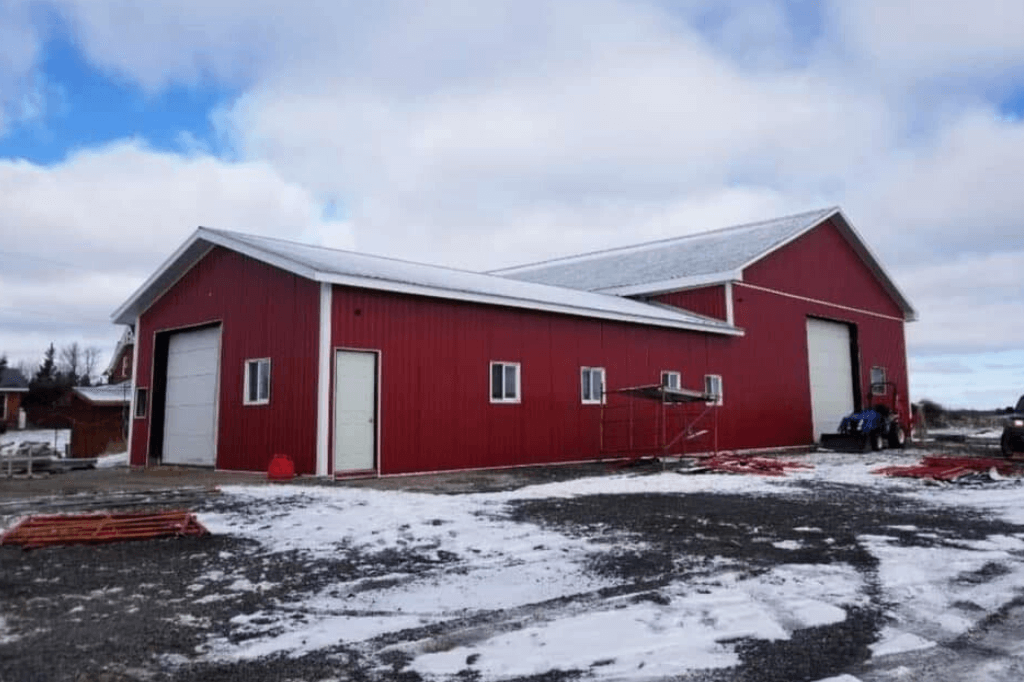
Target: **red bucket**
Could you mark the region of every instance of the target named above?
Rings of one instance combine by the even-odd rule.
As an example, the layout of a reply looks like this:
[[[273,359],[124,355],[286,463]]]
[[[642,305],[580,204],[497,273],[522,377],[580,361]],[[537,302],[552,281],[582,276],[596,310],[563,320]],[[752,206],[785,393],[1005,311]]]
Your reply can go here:
[[[295,471],[294,464],[290,456],[283,454],[275,454],[269,465],[267,474],[268,480],[289,480],[295,477]]]

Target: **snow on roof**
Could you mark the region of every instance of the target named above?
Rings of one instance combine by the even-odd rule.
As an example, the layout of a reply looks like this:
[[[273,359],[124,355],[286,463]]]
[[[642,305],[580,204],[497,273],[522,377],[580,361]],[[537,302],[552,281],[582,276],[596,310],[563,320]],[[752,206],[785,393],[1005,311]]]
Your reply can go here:
[[[134,333],[132,328],[128,325],[116,345],[109,364],[102,374],[109,375],[114,372],[117,368],[116,366],[125,347],[130,346],[134,344]]]
[[[490,273],[521,280],[593,291],[605,291],[620,288],[674,282],[681,279],[721,276],[725,280],[751,262],[817,225],[839,211],[832,207],[776,219],[752,223],[625,247],[599,251],[498,270]]]
[[[125,405],[130,401],[131,385],[127,382],[113,385],[103,385],[88,387],[74,387],[74,392],[84,399],[91,403],[101,405]]]
[[[13,392],[21,392],[28,391],[29,383],[27,379],[16,368],[8,367],[0,370],[0,391]]]
[[[201,227],[112,316],[115,322],[129,324],[214,246],[221,246],[315,281],[365,288],[451,299],[649,325],[741,336],[742,331],[724,322],[666,306],[655,305],[611,295],[521,281],[509,278],[303,244],[272,238]]]

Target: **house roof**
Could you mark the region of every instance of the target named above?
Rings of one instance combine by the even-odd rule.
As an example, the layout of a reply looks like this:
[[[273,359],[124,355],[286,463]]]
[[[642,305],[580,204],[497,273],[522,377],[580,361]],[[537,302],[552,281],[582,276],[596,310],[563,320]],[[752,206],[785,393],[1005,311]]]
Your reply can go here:
[[[21,373],[17,368],[8,367],[0,370],[0,391],[7,392],[27,392],[29,389],[29,382]]]
[[[108,367],[103,371],[102,375],[109,375],[116,371],[122,353],[127,348],[133,347],[134,343],[134,332],[131,326],[127,326],[115,347]]]
[[[126,405],[130,402],[131,388],[129,383],[125,382],[124,383],[112,385],[103,385],[88,387],[75,387],[72,391],[88,402],[97,405]]]
[[[497,270],[489,273],[520,280],[624,296],[653,294],[743,279],[743,270],[828,220],[832,221],[887,291],[903,310],[907,319],[912,320],[916,315],[909,302],[885,271],[879,261],[839,208],[831,207],[789,216],[625,247],[605,250]]]
[[[515,279],[297,243],[278,239],[200,227],[111,317],[117,323],[130,324],[214,247],[220,246],[314,281],[378,290],[489,304],[640,324],[730,335],[742,335],[743,331],[722,321],[673,308],[609,295],[521,281]]]

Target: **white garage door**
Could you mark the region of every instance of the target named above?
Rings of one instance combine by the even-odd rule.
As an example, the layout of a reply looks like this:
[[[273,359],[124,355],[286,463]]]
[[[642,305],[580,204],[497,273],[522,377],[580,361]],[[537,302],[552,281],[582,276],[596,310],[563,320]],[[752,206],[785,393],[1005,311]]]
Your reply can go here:
[[[373,470],[375,461],[376,425],[376,352],[336,351],[335,393],[334,466],[335,473]]]
[[[845,324],[809,318],[807,322],[808,355],[814,439],[819,440],[822,432],[836,432],[843,417],[854,411],[854,395],[850,337],[850,328]]]
[[[173,334],[169,339],[168,352],[163,452],[162,461],[167,464],[214,466],[216,462],[216,446],[217,394],[219,371],[220,327],[210,327],[199,330]]]

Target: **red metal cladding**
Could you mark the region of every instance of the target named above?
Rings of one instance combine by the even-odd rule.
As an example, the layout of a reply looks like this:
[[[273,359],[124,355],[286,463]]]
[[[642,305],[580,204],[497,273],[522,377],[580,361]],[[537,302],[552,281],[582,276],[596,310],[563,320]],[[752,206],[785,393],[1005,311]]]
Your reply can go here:
[[[314,282],[219,247],[209,253],[142,315],[136,336],[139,346],[137,387],[153,387],[153,347],[156,332],[216,322],[221,325],[221,341],[216,468],[265,472],[275,452],[291,452],[298,473],[315,472],[316,378],[318,364],[319,286]],[[244,360],[271,357],[271,400],[266,405],[243,405]],[[131,461],[135,466],[147,463],[150,416],[134,421]]]
[[[722,284],[708,287],[668,293],[652,297],[657,301],[703,315],[722,320],[727,320],[726,289]]]
[[[722,342],[719,337],[696,332],[655,328],[445,300],[336,287],[333,296],[333,343],[334,347],[380,350],[380,470],[389,473],[499,466],[590,459],[600,456],[600,405],[581,402],[581,367],[605,367],[608,389],[659,382],[662,370],[682,371],[685,386],[701,386],[708,367],[708,346]],[[490,363],[494,360],[521,364],[521,400],[517,403],[491,403],[489,396]]]
[[[903,311],[853,249],[843,235],[831,222],[827,221],[744,270],[744,282],[863,310],[868,310],[895,317],[903,318]]]
[[[703,389],[705,374],[722,375],[724,403],[718,410],[718,447],[723,450],[809,445],[812,439],[806,329],[808,315],[850,323],[857,339],[860,387],[867,387],[871,366],[882,366],[907,401],[905,351],[901,313],[835,228],[826,224],[749,268],[733,292],[735,323],[746,331],[746,337],[731,337],[339,286],[332,291],[331,347],[379,351],[379,471],[385,474],[582,460],[600,456],[601,405],[582,403],[580,367],[604,367],[608,390],[659,382],[663,371],[680,371],[684,388]],[[139,386],[152,386],[154,333],[213,322],[222,326],[217,467],[265,472],[275,452],[290,453],[300,474],[315,472],[319,285],[218,247],[204,258],[142,316],[139,333]],[[242,405],[243,365],[246,358],[272,358],[271,404],[255,407]],[[491,403],[489,396],[490,362],[520,363],[522,397],[518,403]],[[134,421],[132,463],[146,462],[149,418]],[[688,297],[722,301],[722,287],[710,287],[705,293],[689,292]]]

